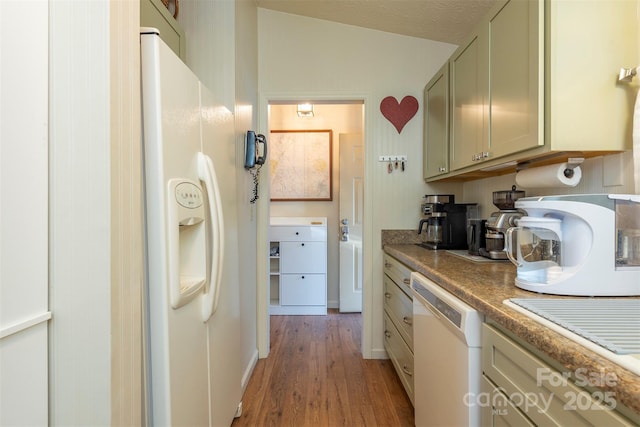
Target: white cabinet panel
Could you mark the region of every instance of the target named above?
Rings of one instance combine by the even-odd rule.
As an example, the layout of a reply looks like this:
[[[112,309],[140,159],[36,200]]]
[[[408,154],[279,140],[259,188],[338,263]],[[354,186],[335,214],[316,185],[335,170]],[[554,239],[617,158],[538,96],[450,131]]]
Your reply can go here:
[[[326,273],[326,244],[323,242],[280,242],[281,266],[281,274],[294,273]]]
[[[327,308],[327,286],[326,279],[327,267],[326,218],[320,217],[272,217],[269,234],[270,238],[270,314],[279,315],[325,315]]]
[[[272,226],[270,230],[270,241],[326,241],[326,227],[298,226]]]
[[[281,276],[281,294],[280,303],[283,305],[326,305],[326,276],[323,274],[288,274]]]

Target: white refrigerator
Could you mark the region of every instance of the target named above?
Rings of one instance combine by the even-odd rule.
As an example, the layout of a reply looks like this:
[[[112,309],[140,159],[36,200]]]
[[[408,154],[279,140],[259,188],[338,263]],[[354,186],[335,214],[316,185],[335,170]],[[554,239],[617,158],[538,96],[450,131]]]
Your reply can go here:
[[[241,405],[241,389],[239,287],[237,232],[236,156],[233,114],[224,107],[214,103],[212,94],[160,38],[155,29],[142,29],[141,36],[142,107],[143,131],[147,278],[146,297],[148,314],[146,323],[149,426],[229,426]]]

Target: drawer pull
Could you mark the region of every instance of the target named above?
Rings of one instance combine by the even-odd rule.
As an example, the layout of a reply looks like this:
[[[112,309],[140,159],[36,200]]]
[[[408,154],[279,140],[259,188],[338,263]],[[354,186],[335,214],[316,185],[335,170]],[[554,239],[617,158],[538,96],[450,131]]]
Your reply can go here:
[[[384,334],[386,338],[391,338],[391,333],[387,330],[386,331],[385,329]]]
[[[403,322],[408,325],[412,325],[412,318],[407,316],[404,316],[403,318]]]
[[[408,278],[404,278],[403,281],[404,284],[409,285],[410,283],[410,279]]]
[[[391,298],[391,294],[387,292],[384,294],[384,295],[386,299],[390,299]]]
[[[402,370],[405,374],[412,377],[412,373],[406,365],[403,365]]]
[[[384,267],[387,268],[391,268],[392,266],[390,263],[386,262],[385,261]]]

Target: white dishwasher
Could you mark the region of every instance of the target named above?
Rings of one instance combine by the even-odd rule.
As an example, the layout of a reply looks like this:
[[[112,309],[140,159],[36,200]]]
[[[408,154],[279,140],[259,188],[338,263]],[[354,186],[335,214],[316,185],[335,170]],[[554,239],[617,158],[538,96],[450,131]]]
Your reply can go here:
[[[480,313],[422,275],[414,272],[411,276],[411,285],[413,294],[414,362],[415,423],[417,427],[434,426],[442,427],[473,426],[480,426],[480,407],[475,402],[480,392],[481,376],[481,335],[482,317]]]

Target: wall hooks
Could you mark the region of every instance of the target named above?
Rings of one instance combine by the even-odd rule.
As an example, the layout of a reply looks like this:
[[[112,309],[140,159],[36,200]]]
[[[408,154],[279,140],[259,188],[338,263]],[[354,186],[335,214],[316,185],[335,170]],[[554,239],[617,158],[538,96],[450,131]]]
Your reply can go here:
[[[387,173],[391,173],[395,170],[399,170],[403,172],[405,171],[405,165],[407,161],[407,155],[384,155],[379,157],[379,162],[387,162]]]

